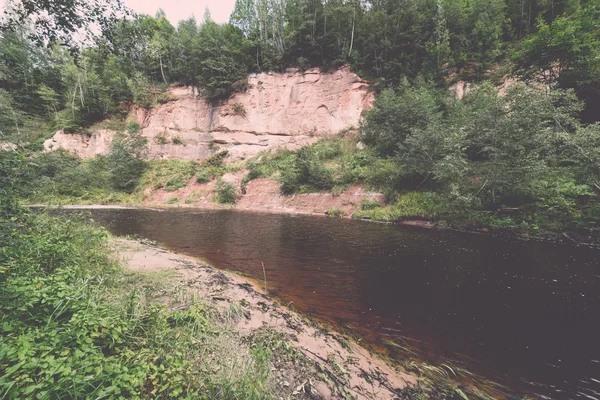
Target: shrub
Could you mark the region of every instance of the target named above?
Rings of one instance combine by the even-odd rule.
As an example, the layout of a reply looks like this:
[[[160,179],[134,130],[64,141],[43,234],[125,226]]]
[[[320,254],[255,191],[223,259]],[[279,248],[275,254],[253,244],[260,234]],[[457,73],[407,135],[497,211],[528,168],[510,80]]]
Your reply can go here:
[[[246,110],[243,104],[237,102],[233,104],[233,114],[237,116],[245,117],[246,115]]]
[[[235,204],[238,198],[236,187],[232,183],[221,181],[219,181],[216,190],[217,195],[216,199],[218,203],[225,204]]]
[[[172,139],[172,143],[176,145],[183,145],[184,143],[184,141],[178,136],[174,136]]]
[[[198,173],[196,176],[196,182],[202,184],[210,182],[210,177],[208,173],[203,171],[203,172]]]
[[[144,160],[147,154],[147,139],[138,135],[130,133],[126,134],[117,134],[113,140],[110,151],[106,158],[108,168],[110,172],[110,178],[112,185],[115,189],[131,192],[137,184],[145,168],[146,164]]]
[[[166,191],[171,192],[186,186],[187,185],[187,181],[180,175],[179,175],[170,179],[166,182],[165,189]]]
[[[127,79],[127,86],[130,92],[132,93],[134,102],[138,105],[144,108],[148,109],[152,107],[152,87],[149,81],[145,75],[137,71],[130,79]]]
[[[127,131],[131,134],[139,133],[141,127],[140,126],[137,122],[133,121],[130,121],[127,125],[126,127]]]
[[[155,141],[157,144],[164,145],[168,143],[168,141],[166,137],[162,135],[158,135],[160,136],[155,136]]]
[[[344,211],[336,208],[331,208],[325,213],[329,216],[336,217],[343,217],[347,215],[348,214]]]
[[[147,167],[140,181],[139,187],[146,188],[144,187],[165,188],[169,191],[176,190],[187,185],[194,175],[198,165],[197,162],[168,159],[166,160],[152,160],[147,163]]]
[[[372,210],[380,207],[380,205],[378,201],[373,199],[366,199],[364,200],[363,200],[361,205],[361,209],[365,211],[370,210]]]
[[[179,202],[179,198],[177,197],[173,197],[169,199],[167,203],[170,204],[174,204]]]
[[[425,219],[434,219],[438,217],[442,211],[441,202],[438,196],[430,192],[407,192],[400,195],[397,201],[393,204],[386,207],[377,207],[369,209],[357,211],[353,214],[353,218],[363,218],[382,221],[392,222],[410,218]]]

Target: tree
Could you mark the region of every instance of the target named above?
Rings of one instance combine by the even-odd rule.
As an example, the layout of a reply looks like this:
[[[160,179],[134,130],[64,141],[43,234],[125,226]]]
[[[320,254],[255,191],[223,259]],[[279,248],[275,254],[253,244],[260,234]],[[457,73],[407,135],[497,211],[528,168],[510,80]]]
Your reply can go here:
[[[199,32],[198,71],[197,81],[202,93],[210,103],[226,98],[235,90],[234,83],[247,79],[248,67],[250,63],[250,44],[240,30],[229,24],[220,25],[210,21],[205,21],[202,25]]]
[[[111,144],[111,149],[107,157],[107,165],[110,172],[110,179],[112,184],[115,189],[131,192],[135,187],[145,168],[145,159],[147,155],[147,139],[132,131],[125,133],[120,133],[115,136]]]
[[[468,154],[471,164],[471,180],[482,186],[479,192],[485,203],[498,204],[503,200],[508,201],[533,195],[534,184],[548,173],[548,167],[560,134],[575,122],[573,117],[580,108],[573,93],[559,91],[548,93],[521,83],[510,86],[506,95],[502,97],[489,85],[484,85],[464,99],[471,110],[468,122],[464,128]]]
[[[506,6],[504,0],[474,0],[470,6],[470,26],[471,30],[470,41],[470,56],[478,65],[478,72],[486,68],[488,64],[494,61],[500,56],[503,43],[503,35],[505,27],[505,10]]]
[[[4,90],[0,88],[0,138],[4,138],[8,136],[12,136],[15,133],[19,133],[19,125],[22,117],[20,112],[14,109],[12,96]]]
[[[600,113],[600,31],[597,26],[600,18],[600,5],[592,1],[572,15],[563,15],[549,24],[542,19],[538,19],[538,32],[522,42],[522,50],[515,55],[518,73],[526,79],[542,80],[545,84],[550,86],[557,85],[563,88],[573,88],[586,104],[586,110],[582,116],[585,121],[598,121]]]
[[[0,31],[4,32],[18,29],[30,20],[33,24],[34,29],[30,36],[40,43],[51,42],[60,42],[73,44],[73,34],[83,29],[88,36],[95,36],[94,27],[99,28],[101,32],[108,32],[111,26],[118,17],[129,14],[129,10],[122,4],[121,0],[11,0],[8,4],[5,14],[5,19],[0,22]]]
[[[424,129],[432,122],[438,118],[437,114],[441,111],[438,92],[429,85],[423,82],[416,86],[412,85],[405,79],[395,91],[391,89],[384,90],[376,99],[374,107],[367,115],[361,129],[361,138],[367,144],[375,146],[380,153],[386,155],[393,155],[405,150],[405,140],[417,130]]]

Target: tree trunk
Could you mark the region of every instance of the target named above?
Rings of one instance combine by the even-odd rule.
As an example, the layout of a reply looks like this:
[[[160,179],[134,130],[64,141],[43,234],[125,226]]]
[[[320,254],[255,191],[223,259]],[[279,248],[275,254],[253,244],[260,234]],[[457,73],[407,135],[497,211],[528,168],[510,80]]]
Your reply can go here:
[[[349,50],[348,55],[350,57],[352,51],[353,45],[354,34],[355,26],[355,16],[356,10],[354,7],[353,12],[352,30],[351,37],[351,41]]]
[[[162,77],[165,84],[168,85],[167,81],[165,77],[163,68],[162,57],[161,52],[159,52],[159,56],[160,68]]]

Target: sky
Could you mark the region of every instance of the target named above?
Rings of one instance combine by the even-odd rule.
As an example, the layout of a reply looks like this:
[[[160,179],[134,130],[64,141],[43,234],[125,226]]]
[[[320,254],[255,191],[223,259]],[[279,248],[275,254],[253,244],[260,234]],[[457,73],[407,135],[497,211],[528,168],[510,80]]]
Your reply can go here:
[[[229,18],[234,6],[235,0],[123,0],[125,5],[139,13],[154,15],[158,9],[162,8],[165,12],[167,17],[173,25],[177,26],[177,23],[181,20],[186,19],[194,15],[198,21],[201,21],[204,15],[205,7],[209,8],[213,21],[218,22],[228,22]]]
[[[201,21],[204,15],[205,7],[209,8],[213,21],[221,23],[229,21],[229,16],[233,9],[235,0],[123,0],[124,4],[138,13],[153,15],[161,8],[165,11],[167,17],[175,27],[180,20],[186,19],[194,15],[198,21]],[[0,10],[4,9],[5,0],[0,0]]]

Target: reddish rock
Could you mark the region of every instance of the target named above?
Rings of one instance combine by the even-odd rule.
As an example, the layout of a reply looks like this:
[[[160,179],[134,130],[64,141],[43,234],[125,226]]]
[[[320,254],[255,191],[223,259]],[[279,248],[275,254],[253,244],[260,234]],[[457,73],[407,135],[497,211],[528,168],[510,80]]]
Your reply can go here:
[[[303,72],[267,73],[249,75],[247,92],[234,94],[224,105],[211,107],[190,88],[180,87],[170,89],[169,93],[171,100],[149,111],[133,106],[130,112],[130,119],[140,124],[142,135],[149,138],[149,157],[153,159],[170,158],[186,160],[201,160],[211,155],[217,149],[228,149],[230,156],[228,161],[236,161],[250,157],[261,151],[278,148],[295,149],[311,144],[319,139],[359,125],[363,111],[371,108],[374,100],[368,84],[346,67],[331,73],[322,73],[318,68]],[[63,148],[83,158],[108,153],[114,132],[106,130],[99,130],[90,136],[58,132],[44,144],[46,151]],[[182,144],[173,143],[174,138]]]

